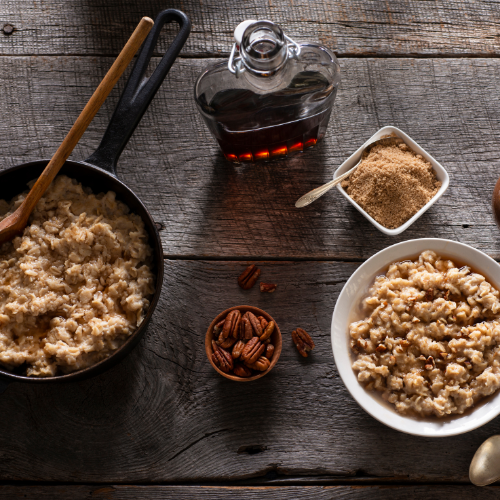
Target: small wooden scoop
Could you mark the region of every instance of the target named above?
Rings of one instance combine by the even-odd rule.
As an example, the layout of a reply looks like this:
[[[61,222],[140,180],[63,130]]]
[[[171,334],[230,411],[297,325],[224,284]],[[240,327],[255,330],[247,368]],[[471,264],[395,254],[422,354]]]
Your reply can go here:
[[[12,239],[23,231],[34,208],[72,152],[74,148],[122,74],[144,41],[154,24],[153,20],[147,17],[143,17],[117,58],[79,116],[69,132],[36,182],[22,203],[15,212],[0,222],[0,244]]]

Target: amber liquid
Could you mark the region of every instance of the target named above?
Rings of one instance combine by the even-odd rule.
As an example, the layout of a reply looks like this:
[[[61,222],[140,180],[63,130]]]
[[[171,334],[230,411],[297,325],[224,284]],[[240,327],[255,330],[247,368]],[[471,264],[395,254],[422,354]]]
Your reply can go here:
[[[312,147],[323,137],[330,115],[330,109],[318,115],[297,121],[255,130],[241,131],[222,130],[217,138],[220,147],[227,160],[234,162],[248,162],[264,160],[288,156],[290,154],[300,152]]]
[[[296,76],[287,88],[275,93],[261,95],[245,89],[233,89],[220,91],[207,103],[204,95],[200,97],[199,103],[203,109],[205,122],[216,139],[226,158],[233,162],[252,162],[285,157],[291,154],[301,152],[314,146],[324,136],[330,117],[334,93],[325,93],[328,83],[322,74],[311,72],[303,72]]]

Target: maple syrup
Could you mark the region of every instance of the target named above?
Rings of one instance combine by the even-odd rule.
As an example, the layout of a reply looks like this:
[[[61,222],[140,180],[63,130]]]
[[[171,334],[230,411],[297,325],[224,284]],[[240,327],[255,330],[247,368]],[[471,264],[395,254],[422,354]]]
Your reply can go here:
[[[306,43],[298,44],[286,37],[278,26],[268,21],[248,21],[241,24],[235,31],[236,42],[229,60],[209,67],[199,77],[195,86],[195,97],[198,108],[211,132],[228,160],[232,162],[252,162],[284,157],[313,147],[325,134],[340,78],[338,64],[334,55],[327,49],[315,44]],[[240,52],[240,57],[235,59],[236,46]]]

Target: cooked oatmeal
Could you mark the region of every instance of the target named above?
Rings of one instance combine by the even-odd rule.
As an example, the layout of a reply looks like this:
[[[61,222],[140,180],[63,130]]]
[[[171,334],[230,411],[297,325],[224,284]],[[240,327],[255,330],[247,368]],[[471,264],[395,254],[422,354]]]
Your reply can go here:
[[[462,413],[483,398],[496,392],[500,387],[500,294],[484,277],[467,267],[458,268],[453,262],[430,251],[425,251],[416,260],[391,264],[385,274],[376,278],[362,304],[365,319],[352,323],[349,328],[351,346],[355,354],[353,368],[359,381],[369,390],[379,391],[383,399],[394,405],[399,413],[426,417],[434,415],[440,417]]]
[[[36,206],[22,235],[0,247],[0,363],[9,370],[24,364],[28,375],[45,377],[76,371],[94,364],[106,357],[122,345],[141,323],[149,305],[149,299],[154,291],[154,277],[150,268],[152,251],[148,244],[148,235],[140,216],[130,213],[124,204],[116,200],[114,192],[95,195],[78,183],[65,176],[58,176]],[[26,196],[24,192],[9,203],[0,200],[0,220],[15,210]]]

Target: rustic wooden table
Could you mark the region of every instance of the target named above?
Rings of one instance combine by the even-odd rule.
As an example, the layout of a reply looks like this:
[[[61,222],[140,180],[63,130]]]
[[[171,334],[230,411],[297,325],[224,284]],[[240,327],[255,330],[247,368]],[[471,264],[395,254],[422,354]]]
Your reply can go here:
[[[365,258],[398,241],[423,237],[440,237],[463,241],[500,260],[500,235],[490,212],[490,194],[500,171],[500,14],[495,1],[340,0],[285,0],[241,2],[226,0],[78,0],[1,0],[0,5],[0,128],[1,168],[51,155],[142,15],[154,16],[167,6],[181,8],[193,22],[192,35],[123,154],[118,175],[140,196],[162,227],[166,274],[162,297],[144,340],[125,361],[101,376],[73,385],[47,386],[11,385],[0,397],[0,499],[173,498],[178,499],[499,498],[500,487],[476,488],[468,482],[468,467],[476,448],[489,436],[500,433],[500,418],[466,435],[442,439],[424,439],[392,431],[366,414],[349,395],[336,371],[330,344],[330,321],[335,301],[346,280]],[[228,55],[234,26],[246,17],[275,19],[292,38],[320,41],[338,54],[343,74],[327,136],[317,148],[291,160],[236,168],[223,159],[195,109],[191,90],[196,76],[205,65]],[[386,237],[375,229],[334,190],[306,209],[296,210],[293,203],[304,192],[330,179],[337,166],[383,125],[399,126],[438,159],[451,173],[451,185],[445,196],[401,237]],[[276,318],[285,334],[283,354],[273,373],[252,384],[233,384],[216,374],[205,358],[203,339],[207,325],[219,311],[242,302],[265,308]],[[97,147],[120,91],[116,88],[72,155],[82,160]],[[237,287],[236,278],[248,262],[258,262],[266,281],[279,283],[277,293],[264,296],[256,288],[246,293]],[[308,359],[299,358],[288,335],[298,325],[313,333],[317,348]],[[174,30],[166,30],[165,48]]]

